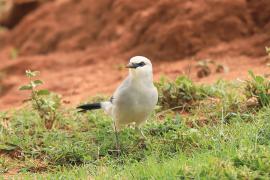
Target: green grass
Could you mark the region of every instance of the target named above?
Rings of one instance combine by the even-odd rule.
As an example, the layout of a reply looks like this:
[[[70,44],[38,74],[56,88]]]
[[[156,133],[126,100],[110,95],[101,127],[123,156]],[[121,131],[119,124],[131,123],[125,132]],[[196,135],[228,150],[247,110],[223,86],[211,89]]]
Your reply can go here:
[[[12,110],[0,113],[0,172],[3,176],[7,176],[7,172],[14,169],[21,171],[13,178],[34,179],[84,179],[88,178],[103,179],[268,179],[270,175],[270,108],[267,103],[260,103],[261,97],[268,97],[268,92],[259,91],[259,96],[249,93],[250,81],[246,83],[219,81],[211,86],[195,85],[186,78],[178,78],[178,82],[172,87],[175,95],[178,88],[184,97],[190,98],[186,101],[173,101],[174,105],[167,104],[170,109],[188,102],[188,108],[174,111],[168,110],[162,111],[158,109],[144,126],[143,130],[148,139],[143,142],[133,128],[125,128],[120,135],[122,153],[119,157],[110,150],[115,148],[114,134],[111,119],[101,111],[94,111],[79,115],[74,109],[61,108],[57,111],[58,117],[51,130],[47,129],[37,113],[29,105],[19,110]],[[258,105],[251,107],[247,103],[250,96],[258,98]],[[171,96],[172,93],[163,94],[164,84],[169,83],[162,81],[159,85],[160,96]],[[258,85],[253,83],[251,88],[253,93]],[[173,97],[164,97],[166,100]],[[259,83],[259,90],[262,88]]]

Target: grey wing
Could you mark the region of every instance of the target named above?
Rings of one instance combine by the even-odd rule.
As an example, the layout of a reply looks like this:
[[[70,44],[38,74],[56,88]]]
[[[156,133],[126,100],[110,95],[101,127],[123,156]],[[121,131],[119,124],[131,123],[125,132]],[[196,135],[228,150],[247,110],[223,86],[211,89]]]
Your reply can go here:
[[[121,94],[126,91],[125,89],[127,88],[129,83],[129,79],[127,77],[120,85],[113,94],[113,96],[109,99],[111,100],[107,101],[101,102],[101,106],[107,114],[112,115],[113,115],[113,108],[118,105],[116,105],[118,100],[120,99],[124,100],[122,99],[124,98],[118,98],[122,96]]]
[[[116,98],[118,98],[121,93],[122,92],[126,90],[130,85],[130,80],[129,75],[128,77],[124,79],[124,80],[118,87],[113,94],[114,95],[110,98],[110,102],[113,104],[115,102]]]

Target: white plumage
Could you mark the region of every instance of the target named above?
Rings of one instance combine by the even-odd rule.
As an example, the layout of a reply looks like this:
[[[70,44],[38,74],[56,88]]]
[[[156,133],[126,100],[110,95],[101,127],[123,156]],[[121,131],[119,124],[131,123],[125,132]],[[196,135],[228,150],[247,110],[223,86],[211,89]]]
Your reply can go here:
[[[108,101],[99,103],[88,104],[77,107],[83,111],[102,108],[108,114],[113,117],[116,133],[127,124],[135,122],[135,127],[138,129],[141,124],[143,124],[154,109],[157,103],[158,99],[158,93],[156,88],[153,83],[153,79],[152,66],[151,61],[145,57],[141,56],[136,56],[131,58],[129,64],[125,67],[129,68],[129,74],[126,78],[120,85],[113,94],[112,98]]]

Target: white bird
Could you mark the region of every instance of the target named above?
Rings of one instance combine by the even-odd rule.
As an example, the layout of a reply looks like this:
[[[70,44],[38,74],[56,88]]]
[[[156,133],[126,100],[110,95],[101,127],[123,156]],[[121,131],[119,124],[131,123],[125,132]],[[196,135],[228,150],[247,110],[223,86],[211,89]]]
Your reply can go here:
[[[89,110],[102,109],[113,118],[114,124],[115,135],[116,135],[117,148],[119,148],[118,132],[126,125],[131,123],[135,123],[135,128],[140,131],[141,135],[144,137],[143,133],[139,128],[147,119],[148,117],[154,109],[157,103],[158,99],[158,93],[156,88],[153,83],[153,79],[152,66],[151,61],[145,57],[141,56],[136,56],[131,58],[129,64],[125,67],[129,68],[129,74],[127,77],[120,85],[113,94],[113,95],[109,101],[102,102],[82,105],[77,107],[82,112]]]

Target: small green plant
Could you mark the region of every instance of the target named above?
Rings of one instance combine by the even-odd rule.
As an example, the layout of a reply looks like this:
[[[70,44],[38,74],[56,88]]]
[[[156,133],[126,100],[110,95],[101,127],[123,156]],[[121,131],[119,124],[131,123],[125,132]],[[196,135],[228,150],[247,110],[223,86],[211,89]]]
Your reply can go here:
[[[54,94],[49,91],[45,89],[39,89],[39,90],[36,88],[43,84],[43,81],[42,81],[38,79],[33,79],[40,73],[37,71],[33,71],[27,70],[26,72],[26,76],[28,77],[30,82],[27,84],[20,87],[20,90],[24,90],[29,91],[31,92],[30,97],[28,100],[30,100],[32,104],[32,108],[36,110],[38,113],[41,119],[44,120],[45,127],[48,129],[52,128],[53,124],[57,118],[57,116],[56,112],[60,105],[60,99],[59,95]]]
[[[246,95],[248,99],[252,98],[256,98],[258,102],[260,107],[266,106],[269,105],[270,101],[270,81],[262,76],[256,75],[251,71],[249,71],[249,75],[251,76],[251,80],[248,80],[246,86]]]
[[[190,109],[192,104],[196,101],[204,98],[205,96],[204,90],[200,86],[196,86],[188,77],[184,76],[180,76],[174,81],[170,81],[164,78],[161,79],[156,85],[158,89],[159,93],[159,106],[161,106],[163,110],[164,109],[172,109],[170,108],[177,109],[189,110]]]

